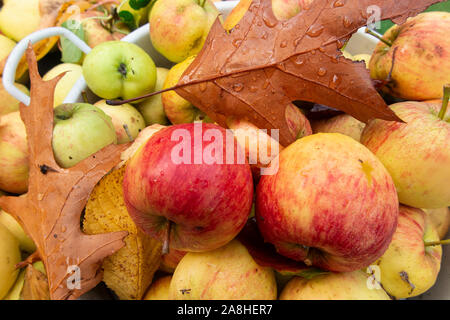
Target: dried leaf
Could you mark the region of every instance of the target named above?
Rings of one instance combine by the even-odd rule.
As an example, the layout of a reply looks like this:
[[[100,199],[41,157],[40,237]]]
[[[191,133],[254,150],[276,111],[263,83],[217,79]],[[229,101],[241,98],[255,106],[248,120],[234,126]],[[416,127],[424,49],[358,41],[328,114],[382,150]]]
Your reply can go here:
[[[25,270],[25,277],[22,290],[20,296],[20,300],[50,300],[49,288],[47,279],[46,275],[41,272],[33,267],[32,265],[28,265]]]
[[[43,81],[38,72],[36,58],[30,43],[27,52],[27,58],[30,68],[31,90],[31,102],[29,106],[20,105],[20,113],[26,128],[29,147],[29,160],[30,168],[28,193],[20,197],[0,197],[0,206],[16,218],[37,246],[37,254],[43,262],[47,271],[51,299],[74,299],[93,288],[101,281],[102,274],[99,268],[104,258],[119,250],[124,244],[123,239],[128,235],[125,231],[99,235],[86,235],[80,231],[80,216],[91,192],[99,180],[120,161],[120,154],[127,145],[109,145],[70,169],[63,169],[58,166],[54,158],[52,146],[53,118],[53,94],[56,84],[64,74],[49,81]],[[71,266],[78,266],[81,278],[81,288],[67,286],[69,279],[72,274]]]
[[[83,224],[83,230],[88,234],[95,234],[125,230],[129,232],[125,240],[125,246],[114,254],[106,258],[103,264],[104,273],[103,280],[109,288],[113,290],[120,299],[132,300],[141,299],[152,280],[154,274],[159,267],[161,259],[161,243],[154,239],[144,234],[138,229],[129,215],[124,202],[122,184],[125,165],[105,176],[94,189],[87,204]]]
[[[297,138],[288,128],[285,113],[286,106],[295,100],[314,102],[342,110],[361,121],[366,122],[374,118],[397,121],[401,121],[387,106],[375,89],[363,62],[354,62],[343,57],[340,49],[356,30],[368,23],[367,7],[378,6],[382,19],[392,19],[396,22],[403,22],[409,16],[417,14],[430,5],[445,0],[360,0],[356,1],[344,0],[316,0],[297,15],[286,21],[278,21],[273,14],[270,0],[253,0],[247,12],[238,24],[229,32],[224,29],[218,19],[214,23],[202,50],[180,79],[176,92],[199,108],[220,125],[225,126],[227,117],[231,116],[249,121],[260,128],[271,129],[280,129],[280,143],[286,146]]]

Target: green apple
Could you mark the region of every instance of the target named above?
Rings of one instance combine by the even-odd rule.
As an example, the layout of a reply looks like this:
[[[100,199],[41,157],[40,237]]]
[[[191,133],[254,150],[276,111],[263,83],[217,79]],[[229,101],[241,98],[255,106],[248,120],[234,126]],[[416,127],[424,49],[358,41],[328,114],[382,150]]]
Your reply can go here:
[[[21,119],[19,111],[17,111],[1,116],[0,118],[0,189],[9,192],[18,194],[25,193],[28,187],[28,174],[29,170],[28,157],[28,148],[26,131],[25,126]]]
[[[43,76],[43,80],[47,81],[54,78],[62,73],[66,72],[62,79],[60,79],[55,88],[54,97],[54,107],[56,107],[63,103],[64,100],[69,93],[72,88],[78,80],[82,75],[82,68],[80,65],[68,63],[64,63],[56,66],[49,71]]]
[[[41,18],[40,11],[40,0],[17,0],[13,1],[9,1],[3,5],[0,11],[0,31],[9,38],[19,42],[24,37],[38,29]]]
[[[76,103],[72,104],[63,104],[54,109],[54,124],[52,144],[56,161],[61,167],[65,168],[72,167],[82,160],[88,157],[111,143],[117,143],[117,138],[111,118],[100,109],[92,105],[83,103]]]
[[[316,276],[310,279],[295,277],[287,283],[280,296],[280,300],[391,300],[383,289],[379,288],[372,288],[368,285],[369,275],[360,270],[352,272],[336,273],[330,273]]]
[[[129,104],[125,104],[117,106],[112,106],[107,104],[105,100],[101,100],[94,104],[94,105],[104,111],[107,115],[111,117],[115,130],[117,138],[117,143],[120,144],[130,142],[134,140],[138,136],[139,132],[145,128],[145,121],[143,117],[136,108]]]
[[[19,247],[19,243],[12,233],[4,226],[0,223],[0,300],[4,298],[7,294],[14,284],[19,274],[19,270],[14,266],[21,261],[21,255]]]
[[[193,55],[197,54],[202,48],[211,27],[219,13],[214,4],[209,0],[159,0],[154,5],[149,15],[150,35],[152,43],[156,50],[172,62],[178,63]]]
[[[89,88],[98,96],[104,99],[112,99],[119,98],[128,99],[144,95],[153,91],[155,86],[156,78],[156,68],[154,63],[150,56],[140,47],[131,43],[120,41],[107,41],[98,45],[89,53],[86,56],[83,63],[83,75]]]
[[[12,96],[5,90],[1,81],[2,80],[0,77],[0,116],[19,110],[19,106],[20,102]],[[15,86],[24,93],[28,95],[29,95],[29,92],[28,88],[21,84],[15,82]]]
[[[400,206],[398,224],[391,243],[388,249],[376,263],[380,269],[380,280],[383,287],[389,294],[397,298],[405,298],[417,296],[423,293],[433,286],[439,274],[442,255],[442,245],[426,246],[426,242],[439,242],[440,238],[429,217],[423,210],[405,206]]]
[[[175,92],[174,90],[161,93],[162,101],[165,113],[172,124],[190,123],[197,120],[201,120],[205,118],[205,114]],[[170,69],[164,82],[163,89],[175,86],[178,82],[181,76],[195,58],[195,56],[191,56],[182,62],[177,64]]]
[[[138,104],[138,109],[141,113],[145,120],[147,126],[155,124],[167,125],[169,122],[165,113],[163,105],[162,100],[161,94],[159,94],[144,100]],[[164,83],[170,70],[164,68],[157,67],[157,78],[155,87],[154,91],[159,91],[163,89]]]
[[[3,224],[16,238],[19,242],[20,249],[27,252],[31,253],[35,251],[36,247],[32,239],[27,235],[22,227],[16,219],[8,213],[0,209],[0,224]]]

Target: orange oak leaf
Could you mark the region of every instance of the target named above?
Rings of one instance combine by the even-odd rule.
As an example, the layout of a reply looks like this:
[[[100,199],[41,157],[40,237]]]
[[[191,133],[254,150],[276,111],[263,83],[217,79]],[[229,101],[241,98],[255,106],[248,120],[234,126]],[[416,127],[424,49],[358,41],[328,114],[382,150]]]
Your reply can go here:
[[[34,241],[37,247],[33,260],[38,256],[46,266],[50,295],[51,299],[74,299],[96,286],[102,279],[101,265],[104,258],[119,250],[124,244],[123,239],[127,236],[127,232],[119,232],[95,235],[86,235],[80,231],[80,217],[91,192],[99,180],[119,163],[121,153],[128,145],[109,145],[71,168],[65,169],[59,167],[54,158],[52,146],[53,120],[53,94],[56,84],[64,74],[50,81],[43,81],[38,72],[35,54],[30,43],[27,52],[27,59],[29,67],[31,83],[31,102],[28,107],[21,104],[20,113],[26,127],[29,150],[29,184],[28,193],[19,197],[0,197],[0,206],[15,217]],[[71,276],[80,274],[80,283],[73,282]]]
[[[407,17],[417,14],[430,5],[445,0],[316,0],[291,19],[284,21],[278,21],[271,8],[272,0],[253,0],[244,16],[230,32],[226,31],[218,19],[214,23],[203,48],[196,58],[183,74],[175,88],[177,93],[203,111],[220,125],[225,126],[227,117],[233,117],[250,121],[260,128],[271,129],[280,129],[280,141],[285,147],[297,138],[288,128],[285,112],[287,106],[294,100],[307,101],[329,106],[345,112],[364,122],[374,118],[396,121],[401,121],[389,108],[374,88],[364,62],[354,62],[343,57],[340,49],[355,31],[367,24],[371,16],[368,12],[379,14],[379,19],[390,19],[397,23],[403,23]]]

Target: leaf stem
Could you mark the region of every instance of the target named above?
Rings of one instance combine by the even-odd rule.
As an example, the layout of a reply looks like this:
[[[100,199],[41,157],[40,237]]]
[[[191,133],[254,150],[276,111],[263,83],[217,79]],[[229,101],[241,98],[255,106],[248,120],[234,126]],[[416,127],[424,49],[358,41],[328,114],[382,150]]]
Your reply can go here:
[[[442,106],[438,115],[439,118],[443,120],[445,115],[446,115],[447,109],[449,103],[450,95],[450,84],[446,84],[445,86],[444,84],[444,92]]]
[[[387,46],[392,47],[393,43],[383,38],[383,36],[382,36],[376,32],[375,32],[367,27],[366,26],[365,32],[371,35],[387,45]]]
[[[444,245],[450,244],[450,239],[445,239],[447,240],[433,241],[429,241],[431,242],[424,241],[425,247],[431,246]]]

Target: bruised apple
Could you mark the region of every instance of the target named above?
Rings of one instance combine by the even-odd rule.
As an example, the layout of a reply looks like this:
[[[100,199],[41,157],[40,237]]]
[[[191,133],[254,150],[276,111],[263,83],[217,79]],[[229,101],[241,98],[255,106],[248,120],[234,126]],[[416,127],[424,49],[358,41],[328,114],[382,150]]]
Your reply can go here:
[[[243,227],[251,210],[253,194],[253,185],[250,167],[245,160],[239,163],[232,158],[226,157],[228,145],[236,156],[237,145],[231,132],[213,124],[191,123],[167,127],[156,133],[148,140],[128,162],[123,183],[124,197],[127,208],[133,220],[145,233],[157,238],[175,249],[185,251],[201,251],[212,250],[224,245],[233,239]]]
[[[169,299],[178,300],[275,300],[277,296],[277,288],[273,270],[267,267],[262,267],[257,264],[244,246],[238,240],[234,240],[224,246],[208,252],[196,253],[190,252],[181,260],[174,273],[171,282],[169,292]]]
[[[350,137],[336,133],[319,133],[302,138],[285,148],[279,155],[279,171],[275,174],[262,177],[257,188],[256,205],[256,216],[258,225],[265,240],[274,244],[279,253],[290,258],[327,270],[339,272],[353,271],[367,266],[381,256],[388,247],[397,224],[398,210],[398,199],[392,179],[381,163],[370,151]]]

